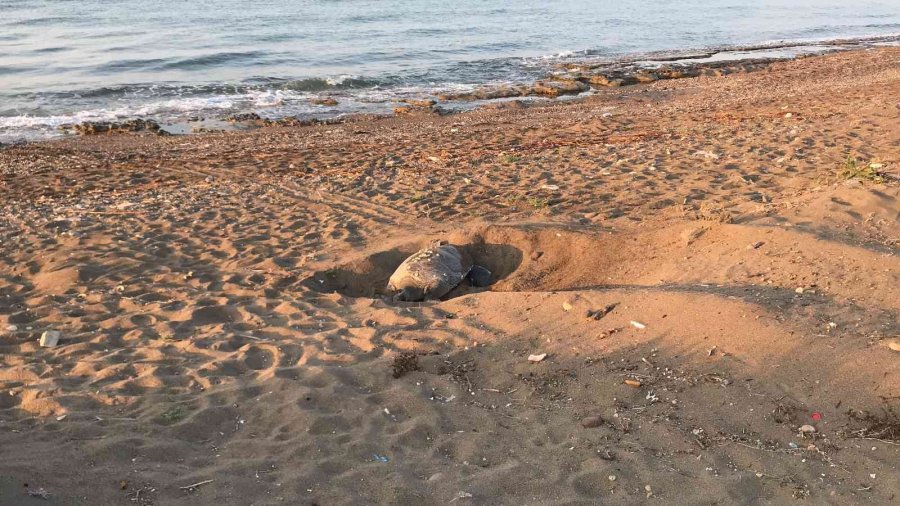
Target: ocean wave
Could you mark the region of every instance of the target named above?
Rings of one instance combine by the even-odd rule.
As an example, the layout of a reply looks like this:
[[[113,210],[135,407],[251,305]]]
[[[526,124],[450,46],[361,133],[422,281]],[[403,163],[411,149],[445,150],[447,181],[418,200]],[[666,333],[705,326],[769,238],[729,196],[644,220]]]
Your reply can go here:
[[[222,52],[186,58],[174,61],[159,64],[155,68],[159,70],[174,70],[203,68],[238,63],[246,63],[251,61],[263,59],[269,54],[263,51],[246,51],[244,52]]]
[[[167,113],[173,114],[186,113],[195,113],[203,111],[234,109],[240,101],[246,101],[248,97],[240,96],[236,97],[222,96],[213,97],[176,99],[114,108],[101,108],[74,112],[66,114],[48,116],[24,115],[5,117],[0,117],[0,129],[49,128],[56,128],[63,125],[81,123],[91,121],[114,121],[139,117],[147,117]]]

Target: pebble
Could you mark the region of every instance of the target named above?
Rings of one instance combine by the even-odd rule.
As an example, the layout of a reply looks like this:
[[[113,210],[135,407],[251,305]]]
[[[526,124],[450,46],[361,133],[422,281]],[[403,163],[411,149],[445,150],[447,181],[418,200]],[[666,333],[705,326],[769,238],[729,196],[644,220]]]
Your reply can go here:
[[[624,384],[636,388],[642,387],[642,383],[640,381],[632,379],[626,379],[625,381],[624,379]]]
[[[617,477],[614,475],[609,475],[608,477],[609,481],[613,482],[616,481]]]
[[[900,342],[896,341],[892,341],[888,343],[888,345],[889,349],[900,352]]]
[[[593,428],[600,427],[604,423],[603,419],[599,416],[588,416],[590,417],[583,418],[581,422],[582,427],[587,428]]]
[[[571,302],[567,301],[565,301],[562,306],[564,311],[570,311],[575,308],[574,307]]]
[[[798,294],[802,294],[804,293],[804,289],[803,287],[799,287],[795,289],[795,292]]]
[[[540,354],[535,354],[529,355],[528,360],[530,362],[536,363],[542,361],[547,357],[547,353],[542,353]]]
[[[11,324],[6,327],[6,330],[9,332],[16,332],[18,329],[19,328],[15,325]]]
[[[630,324],[634,327],[638,329],[645,329],[646,327],[646,325],[640,322],[636,321],[630,321]]]
[[[41,347],[53,347],[57,346],[61,333],[58,331],[52,330],[48,330],[41,335],[39,343]]]
[[[808,425],[803,425],[799,428],[800,432],[805,433],[815,433],[817,430],[814,426],[810,425],[806,424]]]

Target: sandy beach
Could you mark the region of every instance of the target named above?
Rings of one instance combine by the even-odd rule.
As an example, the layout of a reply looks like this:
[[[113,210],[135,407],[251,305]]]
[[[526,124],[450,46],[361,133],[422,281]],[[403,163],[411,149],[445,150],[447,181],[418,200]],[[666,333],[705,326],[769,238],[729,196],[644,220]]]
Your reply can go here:
[[[0,147],[0,505],[192,504],[541,504],[895,504],[900,498],[900,71],[900,47],[883,47],[772,63],[752,72],[687,78],[600,90],[589,98],[529,103],[513,101],[446,116],[418,110],[390,118],[357,117],[338,123],[180,136],[141,134],[95,135]],[[394,304],[383,293],[388,277],[406,256],[435,239],[448,240],[494,273],[489,288],[460,286],[441,301]],[[61,333],[56,347],[40,347],[39,340],[47,330]]]

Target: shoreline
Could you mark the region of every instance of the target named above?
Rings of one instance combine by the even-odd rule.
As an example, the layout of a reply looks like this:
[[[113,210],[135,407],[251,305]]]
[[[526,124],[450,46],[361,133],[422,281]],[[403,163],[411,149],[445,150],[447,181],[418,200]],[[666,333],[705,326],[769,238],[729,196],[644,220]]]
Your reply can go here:
[[[900,458],[900,287],[900,48],[890,47],[775,62],[758,72],[669,80],[602,90],[582,99],[499,105],[443,116],[429,113],[182,136],[131,134],[70,137],[0,148],[0,503],[25,504],[43,494],[62,504],[487,504],[704,503],[890,503],[900,492],[895,476]],[[391,303],[384,282],[405,256],[436,239],[448,240],[492,272],[491,287],[460,286],[439,302]],[[60,331],[56,347],[39,345],[45,331]]]
[[[773,41],[769,43],[725,46],[717,48],[658,51],[608,58],[583,52],[574,62],[563,58],[544,69],[543,75],[530,82],[471,85],[467,91],[431,91],[370,104],[371,112],[341,110],[348,99],[351,103],[355,98],[326,91],[310,94],[309,102],[323,108],[323,112],[295,115],[280,113],[275,109],[242,108],[212,116],[202,113],[192,118],[170,119],[157,115],[132,115],[109,120],[64,123],[55,127],[56,133],[31,129],[20,134],[0,133],[0,137],[11,139],[4,144],[39,141],[68,135],[144,131],[176,135],[221,131],[244,130],[279,124],[295,126],[320,122],[339,122],[353,116],[386,116],[430,111],[437,114],[453,114],[506,100],[541,100],[572,96],[583,97],[608,87],[630,86],[662,80],[718,75],[759,70],[772,63],[836,52],[869,50],[884,44],[900,44],[900,34],[879,36],[801,41]]]

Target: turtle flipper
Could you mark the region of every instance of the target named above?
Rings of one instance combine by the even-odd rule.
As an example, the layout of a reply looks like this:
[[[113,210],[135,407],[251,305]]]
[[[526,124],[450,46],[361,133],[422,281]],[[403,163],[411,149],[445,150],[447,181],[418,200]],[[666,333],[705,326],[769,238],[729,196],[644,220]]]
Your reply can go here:
[[[473,286],[480,287],[485,287],[490,285],[492,273],[487,268],[477,265],[473,265],[465,276]]]

